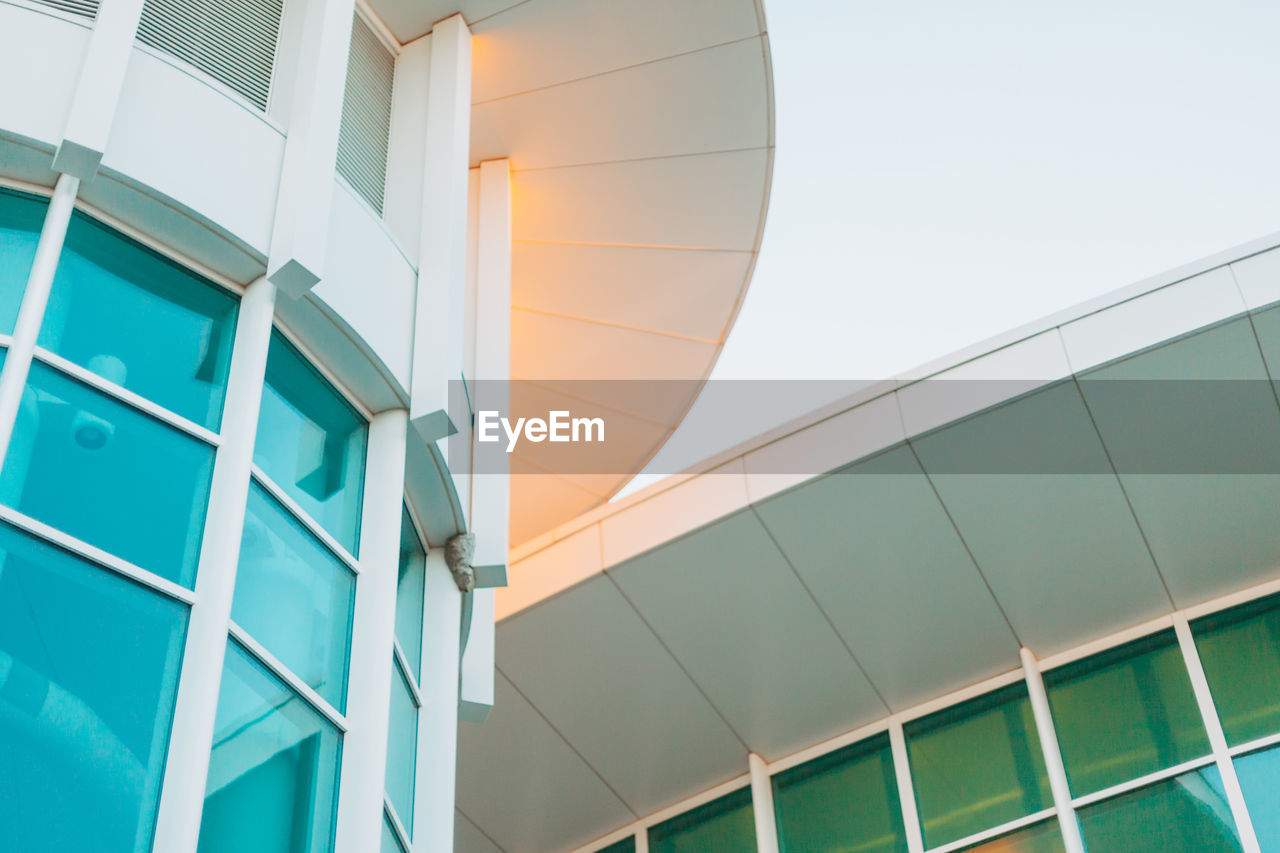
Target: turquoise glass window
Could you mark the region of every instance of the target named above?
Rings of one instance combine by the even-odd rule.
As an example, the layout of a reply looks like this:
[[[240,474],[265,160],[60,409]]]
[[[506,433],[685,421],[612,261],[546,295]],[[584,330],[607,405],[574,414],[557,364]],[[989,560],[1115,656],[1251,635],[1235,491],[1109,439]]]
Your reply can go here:
[[[894,853],[907,850],[888,735],[882,735],[847,747],[775,775],[772,780],[780,849],[784,853],[832,853],[854,849],[868,853]]]
[[[1120,851],[1127,853],[1230,853],[1241,848],[1218,770],[1212,765],[1087,807],[1077,812],[1086,846],[1093,853]]]
[[[1197,620],[1192,626],[1198,651],[1228,743],[1236,746],[1280,731],[1280,596],[1274,596]]]
[[[355,583],[353,572],[255,481],[250,487],[231,618],[299,678],[340,711],[344,712]]]
[[[13,332],[35,252],[47,205],[45,200],[0,188],[0,334],[9,334]]]
[[[417,749],[418,710],[407,682],[398,665],[393,662],[389,727],[389,738],[385,785],[387,794],[405,830],[412,838],[413,828],[415,773],[415,760]]]
[[[422,636],[424,612],[426,553],[413,525],[406,506],[402,515],[401,538],[395,622],[395,635],[408,662],[415,680],[421,679]]]
[[[33,362],[0,480],[0,502],[154,573],[188,587],[194,582],[213,464],[213,449],[200,441],[41,364]]]
[[[332,849],[336,811],[341,740],[338,731],[314,709],[234,642],[229,642],[224,668],[198,848],[199,853],[327,853]]]
[[[1237,757],[1234,763],[1250,816],[1262,853],[1278,853],[1280,849],[1280,747],[1266,750]]]
[[[0,523],[0,849],[46,853],[129,853],[150,847],[186,627],[187,607]]]
[[[940,846],[1042,810],[1053,804],[1025,683],[1021,683],[978,697],[904,726],[920,819],[926,847]]]
[[[1058,819],[1052,818],[975,845],[963,848],[963,853],[1064,853],[1065,849]]]
[[[237,298],[189,271],[78,212],[70,223],[37,344],[213,431],[217,431],[226,388],[237,309]]]
[[[254,455],[255,463],[350,553],[357,553],[364,462],[367,439],[367,423],[279,332],[272,333]]]
[[[1082,796],[1191,760],[1209,752],[1209,744],[1175,633],[1167,630],[1046,673],[1044,678],[1072,794]]]
[[[750,789],[746,788],[732,793],[650,828],[648,833],[649,849],[652,853],[756,853],[756,842]]]
[[[393,829],[389,818],[384,814],[383,824],[382,828],[381,853],[408,853],[401,844]]]

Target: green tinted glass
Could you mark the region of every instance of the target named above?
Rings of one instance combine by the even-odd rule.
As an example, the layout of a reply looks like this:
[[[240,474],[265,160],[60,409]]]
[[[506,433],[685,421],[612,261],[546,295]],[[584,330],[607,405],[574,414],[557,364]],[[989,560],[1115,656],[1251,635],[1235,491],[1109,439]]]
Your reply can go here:
[[[1086,845],[1091,853],[1224,853],[1242,850],[1217,768],[1210,766],[1079,810],[1078,815]]]
[[[1229,744],[1238,745],[1280,731],[1280,595],[1268,598],[1198,620],[1192,626],[1200,658]]]
[[[1234,763],[1254,829],[1263,853],[1280,853],[1280,747],[1236,757]]]
[[[1058,820],[1054,819],[1041,822],[963,849],[963,853],[1063,853],[1065,849]]]
[[[310,531],[254,481],[249,492],[232,613],[233,620],[334,707],[345,712],[345,704],[355,579],[349,568],[325,547]]]
[[[1166,631],[1046,673],[1044,678],[1064,761],[1073,795],[1081,796],[1173,766],[1208,753],[1209,744],[1174,632]]]
[[[425,568],[426,554],[406,507],[402,513],[401,538],[395,621],[395,635],[408,662],[414,679],[421,680],[422,639],[425,585]]]
[[[734,792],[655,826],[648,831],[649,850],[653,853],[756,853],[756,842],[750,788]]]
[[[415,776],[415,761],[417,750],[417,728],[418,722],[417,707],[404,676],[398,664],[393,661],[385,786],[387,794],[404,828],[412,838],[413,826]]]
[[[279,332],[273,332],[269,349],[266,378],[254,451],[254,462],[350,553],[357,553],[363,475],[368,424]]]
[[[12,334],[35,252],[47,205],[45,200],[0,188],[0,334]]]
[[[636,848],[634,836],[630,836],[612,844],[595,852],[598,853],[634,853]]]
[[[383,821],[381,846],[380,853],[408,853],[401,844],[392,827],[389,817],[384,813]]]
[[[0,502],[178,584],[193,585],[213,465],[213,449],[202,442],[39,363],[33,363],[0,479]]]
[[[186,607],[0,523],[0,850],[48,853],[132,853],[150,846],[178,677],[187,612]]]
[[[785,853],[833,853],[855,849],[868,853],[890,853],[907,850],[888,735],[883,735],[850,746],[775,775],[772,780],[780,848]]]
[[[228,644],[221,687],[198,849],[199,853],[326,853],[332,851],[341,743],[337,729],[234,642]]]
[[[183,268],[77,212],[70,224],[37,343],[42,346],[199,424],[217,431],[226,387],[237,306],[236,298]]]
[[[926,847],[939,846],[1039,811],[1053,804],[1026,687],[1020,683],[977,698],[908,724],[905,730],[911,770]]]

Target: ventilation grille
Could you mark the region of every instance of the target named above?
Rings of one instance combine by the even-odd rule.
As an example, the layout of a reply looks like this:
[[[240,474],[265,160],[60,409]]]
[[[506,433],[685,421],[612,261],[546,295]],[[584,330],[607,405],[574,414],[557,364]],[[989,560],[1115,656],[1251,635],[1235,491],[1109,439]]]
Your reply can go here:
[[[141,42],[187,62],[226,85],[264,111],[267,106],[282,9],[282,0],[145,0],[137,36]]]
[[[381,214],[383,205],[395,58],[360,15],[356,15],[353,24],[349,64],[346,82],[337,163],[337,170],[360,195]]]
[[[42,4],[64,12],[94,20],[99,4],[98,0],[36,0]]]

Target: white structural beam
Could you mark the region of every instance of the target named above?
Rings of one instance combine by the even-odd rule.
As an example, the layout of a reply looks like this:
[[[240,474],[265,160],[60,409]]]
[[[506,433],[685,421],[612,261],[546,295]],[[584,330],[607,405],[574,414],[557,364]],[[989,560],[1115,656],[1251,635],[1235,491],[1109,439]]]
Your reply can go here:
[[[63,173],[58,179],[47,209],[23,296],[13,335],[0,372],[0,468],[9,446],[37,341],[80,182],[77,177]]]
[[[361,525],[360,566],[355,595],[346,714],[347,729],[343,745],[335,846],[336,853],[364,853],[380,846],[390,705],[397,583],[398,577],[407,426],[407,410],[397,409],[378,413],[370,422]]]
[[[432,31],[422,192],[422,210],[418,260],[418,295],[416,307],[410,419],[424,441],[432,442],[457,432],[458,426],[449,417],[449,381],[461,379],[464,311],[471,74],[471,33],[460,14],[435,23]]]
[[[293,298],[301,297],[322,278],[328,231],[354,9],[354,0],[307,0],[305,10],[286,141],[268,259],[268,278],[285,294]]]
[[[109,0],[99,6],[62,137],[55,153],[53,164],[55,170],[87,181],[95,174],[104,154],[123,84],[144,4],[142,0]]]
[[[1072,805],[1070,790],[1055,728],[1039,664],[1033,653],[1025,647],[1020,649],[1020,657],[1028,689],[1033,714],[1065,848],[1068,853],[1084,853],[1085,849],[1074,809]]]
[[[757,853],[779,853],[779,847],[771,781],[767,766],[762,758],[754,753],[749,753],[748,760],[756,840]]]
[[[421,692],[422,704],[418,719],[418,754],[414,805],[415,853],[451,853],[453,846],[457,751],[459,666],[462,596],[445,561],[444,550],[436,548],[428,553],[426,564]]]
[[[923,853],[924,845],[917,804],[910,773],[909,760],[902,723],[895,719],[890,723],[889,730],[891,749],[897,787],[909,853]]]
[[[266,367],[277,288],[264,277],[249,286],[240,304],[223,415],[221,441],[216,455],[195,586],[196,600],[191,612],[176,701],[153,849],[181,853],[196,853],[235,585],[235,580],[249,488],[253,450]]]

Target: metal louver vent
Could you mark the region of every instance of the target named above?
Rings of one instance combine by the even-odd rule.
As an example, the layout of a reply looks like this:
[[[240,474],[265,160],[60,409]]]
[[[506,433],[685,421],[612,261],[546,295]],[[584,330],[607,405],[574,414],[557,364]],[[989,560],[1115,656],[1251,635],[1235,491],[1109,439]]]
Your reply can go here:
[[[187,62],[226,85],[264,111],[267,106],[282,11],[282,0],[145,0],[137,36],[139,41]]]
[[[353,24],[336,169],[361,196],[381,214],[383,208],[395,58],[360,15],[356,15]]]
[[[99,4],[98,0],[36,0],[44,5],[75,15],[94,20]]]

